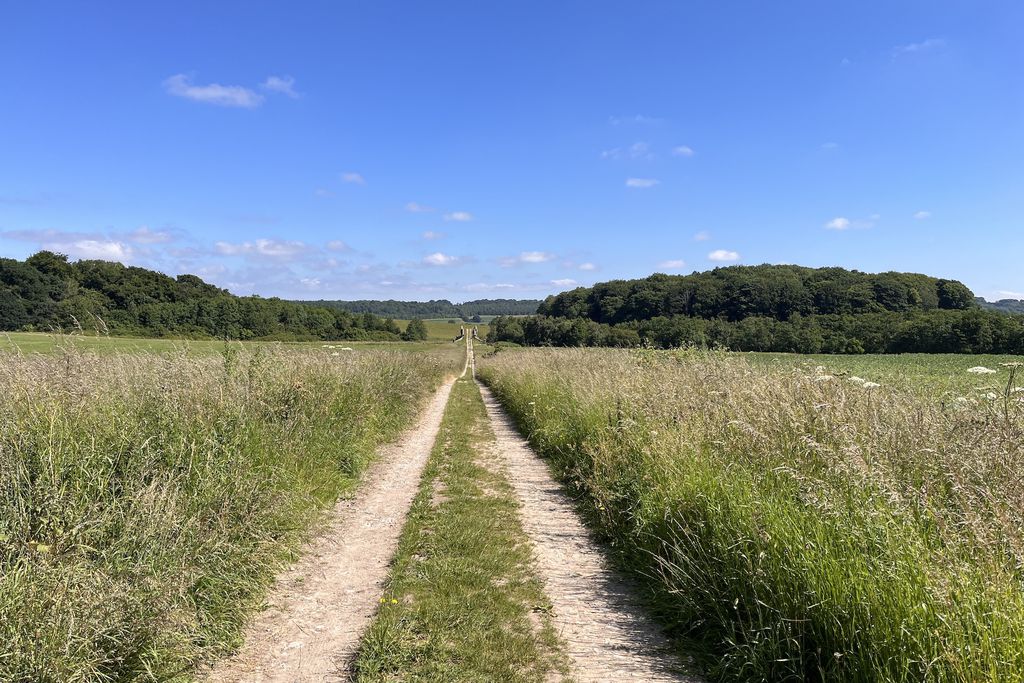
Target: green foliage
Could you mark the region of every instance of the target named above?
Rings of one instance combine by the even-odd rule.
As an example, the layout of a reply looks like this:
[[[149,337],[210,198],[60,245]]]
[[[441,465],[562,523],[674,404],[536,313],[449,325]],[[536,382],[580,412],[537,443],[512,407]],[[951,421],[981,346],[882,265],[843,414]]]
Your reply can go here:
[[[748,351],[815,353],[1024,353],[1024,316],[1004,316],[977,307],[971,291],[959,282],[906,273],[868,274],[836,268],[811,269],[794,266],[726,267],[687,276],[654,275],[643,280],[607,282],[549,297],[540,308],[540,316],[522,320],[499,318],[492,321],[490,340],[537,346],[636,346],[644,343],[664,349],[690,345]]]
[[[403,319],[422,318],[426,319],[445,318],[456,318],[469,321],[478,316],[511,315],[528,315],[536,313],[541,302],[537,300],[493,299],[482,299],[455,304],[447,300],[433,300],[425,302],[389,300],[385,301],[373,300],[341,301],[334,300],[304,301],[297,302],[356,313],[368,312],[377,315]]]
[[[84,260],[72,263],[63,255],[42,251],[21,262],[11,259],[0,259],[0,330],[58,330],[82,327],[104,333],[133,336],[224,337],[235,339],[316,340],[344,339],[359,340],[397,340],[400,331],[396,325],[370,314],[359,316],[337,310],[299,305],[274,298],[237,297],[190,274],[173,278],[157,272],[106,261]]]
[[[422,319],[412,319],[407,325],[406,330],[402,333],[401,338],[405,341],[422,341],[427,339],[428,335],[428,330]]]

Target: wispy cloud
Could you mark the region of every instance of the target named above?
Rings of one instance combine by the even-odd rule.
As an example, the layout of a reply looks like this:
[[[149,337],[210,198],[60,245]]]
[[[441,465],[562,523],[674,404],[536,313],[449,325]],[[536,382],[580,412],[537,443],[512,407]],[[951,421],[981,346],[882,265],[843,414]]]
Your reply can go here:
[[[651,188],[659,184],[660,181],[656,179],[646,178],[627,178],[625,182],[626,187],[637,189],[644,189]]]
[[[427,265],[432,266],[451,266],[457,264],[459,260],[457,257],[440,252],[436,252],[423,257],[422,262]]]
[[[315,197],[323,199],[330,198],[336,195],[334,192],[325,188],[316,188],[313,193]]]
[[[679,270],[685,268],[686,264],[685,260],[681,259],[671,259],[663,261],[658,264],[658,268],[668,270]]]
[[[914,213],[913,216],[916,220],[923,220],[927,219],[931,217],[931,212],[926,210],[922,210]]]
[[[551,280],[551,284],[560,287],[570,287],[574,286],[578,284],[576,280],[569,278],[563,278]]]
[[[297,99],[302,96],[294,89],[295,79],[290,76],[275,76],[271,75],[261,85],[262,89],[272,92],[285,95],[293,99]]]
[[[414,202],[408,202],[405,206],[406,211],[413,213],[425,213],[434,212],[436,209],[433,207],[428,206]]]
[[[844,217],[835,217],[824,224],[825,229],[841,231],[846,230],[851,226],[851,221]]]
[[[1020,292],[1005,290],[998,290],[994,293],[998,299],[1009,299],[1024,300],[1024,292]]]
[[[469,284],[464,286],[463,289],[467,291],[483,291],[506,290],[518,288],[518,285],[510,283],[489,283],[480,282]]]
[[[646,125],[661,124],[664,120],[660,118],[639,114],[627,116],[613,116],[609,117],[609,124],[616,126],[629,124]]]
[[[932,38],[919,42],[915,42],[893,47],[893,55],[895,56],[918,53],[943,48],[946,44],[946,40],[939,38]]]
[[[739,260],[740,256],[738,252],[728,250],[721,249],[712,251],[708,254],[707,258],[712,261],[719,262],[730,262]]]
[[[637,142],[625,148],[615,148],[603,151],[600,158],[613,160],[630,159],[645,159],[649,160],[654,158],[654,154],[651,152],[649,143],[644,142]]]
[[[880,219],[880,214],[875,213],[865,218],[852,220],[845,217],[836,217],[826,222],[823,227],[828,230],[841,231],[845,231],[849,229],[856,229],[860,230],[873,228]]]
[[[168,231],[156,231],[152,230],[147,226],[143,225],[136,229],[122,235],[123,239],[129,242],[146,245],[168,243],[174,240],[174,236]]]
[[[445,237],[445,233],[429,230],[422,233],[423,239],[430,241],[442,239]]]
[[[578,267],[579,270],[584,271],[593,271],[597,270],[597,266],[593,263],[589,262],[584,262],[586,263],[581,263]]]
[[[350,251],[352,249],[348,244],[341,240],[332,240],[326,243],[326,247],[329,251],[338,252]]]
[[[838,150],[840,146],[838,143],[829,141],[831,142],[826,142],[821,145],[820,148],[823,151],[829,152]]]
[[[693,240],[699,242],[703,241],[707,241],[711,239],[711,235],[709,231],[705,230],[701,230],[693,235]]]
[[[516,256],[503,258],[498,261],[502,267],[510,267],[527,264],[538,264],[550,261],[556,258],[555,254],[542,251],[524,251]]]
[[[472,221],[474,217],[471,213],[464,211],[455,211],[444,214],[443,218],[445,221],[464,222]]]
[[[695,151],[690,147],[686,145],[680,145],[672,148],[672,155],[678,157],[691,157],[695,155]]]
[[[341,175],[342,182],[352,184],[365,185],[366,181],[360,173],[356,172],[346,172]]]
[[[273,259],[288,259],[300,255],[309,249],[302,241],[284,241],[272,239],[262,238],[251,242],[234,243],[222,241],[216,242],[214,246],[217,253],[227,256],[249,255],[259,257],[265,257]]]
[[[184,74],[176,74],[166,79],[163,83],[166,92],[174,96],[194,101],[226,107],[253,108],[260,106],[264,100],[263,96],[246,87],[234,85],[223,85],[215,83],[204,85],[197,85],[193,84],[190,77]]]

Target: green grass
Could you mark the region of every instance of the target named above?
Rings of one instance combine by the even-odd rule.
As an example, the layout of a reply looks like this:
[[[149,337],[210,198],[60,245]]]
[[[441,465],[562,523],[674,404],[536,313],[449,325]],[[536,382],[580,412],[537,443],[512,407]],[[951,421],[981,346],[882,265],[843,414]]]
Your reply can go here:
[[[441,319],[425,319],[424,322],[426,326],[428,334],[428,341],[440,342],[443,341],[452,341],[458,334],[461,326],[469,327],[477,327],[479,331],[478,333],[481,339],[485,339],[490,326],[485,323],[476,324],[472,323],[464,323],[461,319],[455,318],[450,319],[446,318]],[[407,319],[394,321],[404,330],[408,323]]]
[[[41,353],[52,353],[65,349],[100,353],[139,352],[187,353],[200,355],[222,353],[225,346],[224,340],[193,340],[105,336],[77,334],[63,335],[29,332],[1,332],[0,337],[0,352]],[[438,351],[438,340],[423,342],[359,342],[355,341],[309,342],[231,341],[229,345],[238,349],[275,348],[301,350],[316,350],[326,354],[345,353],[341,348],[350,348],[356,351],[401,350],[406,351]]]
[[[514,491],[487,450],[494,439],[478,388],[470,378],[456,383],[433,451],[403,533],[392,576],[380,603],[380,611],[365,636],[354,668],[358,681],[531,681],[558,680],[568,669],[548,616],[549,605],[538,579],[531,572],[531,547],[519,523]]]
[[[858,376],[868,380],[892,385],[902,388],[917,389],[937,395],[947,392],[958,395],[969,395],[973,392],[989,390],[993,387],[1003,388],[1007,374],[1000,364],[1024,361],[1024,357],[1001,355],[929,354],[805,355],[793,354],[749,353],[736,355],[748,358],[752,363],[783,370],[796,369],[807,373],[820,366],[827,373]],[[997,370],[995,375],[977,375],[966,372],[969,368],[981,366]]]
[[[335,357],[321,351],[245,346],[218,355],[178,353],[91,353],[71,346],[58,354],[0,354],[0,540],[0,681],[23,683],[80,681],[185,680],[198,663],[222,655],[238,643],[240,627],[255,609],[273,576],[289,559],[322,510],[354,485],[378,444],[406,426],[433,387],[462,364],[458,354],[370,352]]]
[[[709,679],[720,681],[806,680],[975,682],[1020,680],[1024,665],[1024,412],[1019,393],[949,397],[947,391],[964,391],[965,368],[987,361],[1000,372],[967,380],[1009,386],[1011,370],[977,357],[827,358],[804,367],[802,358],[767,359],[727,353],[524,349],[503,351],[482,361],[480,372],[535,446],[549,458],[621,565],[644,580],[662,621],[701,658]],[[873,388],[828,370],[846,362],[845,370],[879,381]]]

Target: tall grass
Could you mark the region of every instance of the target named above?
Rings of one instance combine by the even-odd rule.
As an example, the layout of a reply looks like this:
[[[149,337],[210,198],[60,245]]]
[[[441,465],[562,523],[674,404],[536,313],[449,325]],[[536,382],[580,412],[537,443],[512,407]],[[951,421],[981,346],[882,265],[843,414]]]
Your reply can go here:
[[[954,400],[922,391],[876,387],[818,370],[764,368],[725,353],[574,350],[505,351],[482,362],[481,375],[575,492],[624,565],[646,577],[661,617],[696,649],[712,679],[726,681],[832,680],[855,681],[1015,681],[1024,678],[1024,414],[1014,392]]]
[[[243,619],[254,609],[277,568],[288,559],[322,510],[357,479],[376,445],[406,424],[428,392],[461,362],[454,356],[386,352],[332,356],[322,352],[277,351],[265,348],[250,352],[227,349],[222,356],[135,354],[97,355],[69,350],[56,356],[0,354],[0,531],[0,681],[173,680],[187,678],[196,664],[235,645]]]

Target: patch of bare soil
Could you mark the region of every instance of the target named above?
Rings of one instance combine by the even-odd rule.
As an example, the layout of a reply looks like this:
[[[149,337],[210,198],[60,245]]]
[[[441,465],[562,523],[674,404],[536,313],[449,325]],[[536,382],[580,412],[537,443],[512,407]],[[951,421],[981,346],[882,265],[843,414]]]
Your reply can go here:
[[[579,518],[570,499],[553,479],[546,464],[537,456],[518,432],[491,392],[480,386],[497,441],[497,453],[503,461],[521,504],[522,525],[535,547],[538,574],[553,605],[553,621],[574,663],[573,678],[580,681],[700,681],[672,651],[660,630],[644,613],[629,581],[612,570]]]
[[[424,466],[436,439],[453,382],[449,381],[437,392],[415,426],[395,443],[384,447],[353,498],[338,503],[323,531],[307,545],[300,560],[278,578],[268,597],[268,606],[246,630],[244,645],[237,654],[216,664],[205,679],[210,683],[285,683],[347,680],[345,665],[359,644],[360,637],[376,611],[405,518],[418,488]]]

